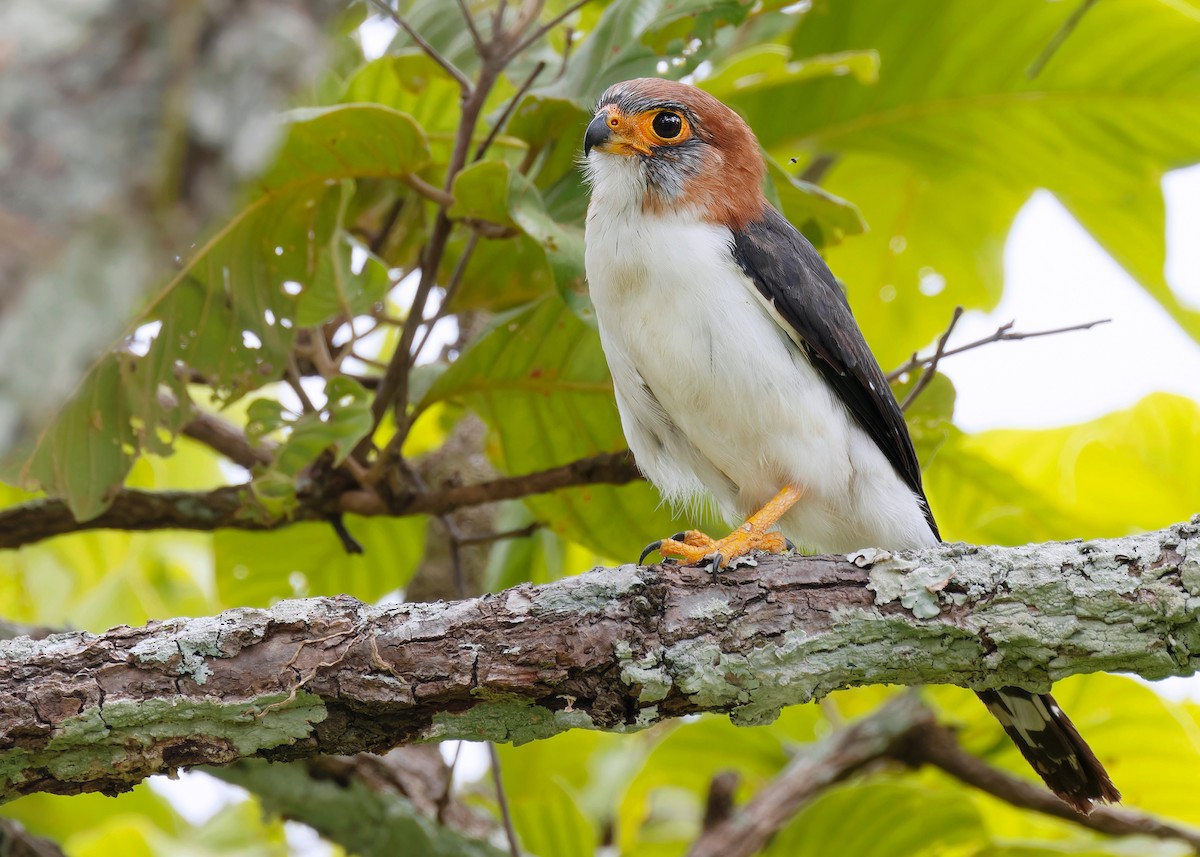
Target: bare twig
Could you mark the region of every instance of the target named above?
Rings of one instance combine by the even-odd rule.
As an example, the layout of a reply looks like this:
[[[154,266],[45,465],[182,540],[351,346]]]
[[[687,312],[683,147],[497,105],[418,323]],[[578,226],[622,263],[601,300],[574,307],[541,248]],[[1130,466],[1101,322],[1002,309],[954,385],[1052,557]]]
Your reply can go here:
[[[1049,330],[1029,332],[1011,332],[1015,322],[1010,321],[1002,325],[992,334],[964,345],[942,351],[939,361],[995,342],[1008,341],[1016,341],[1065,333],[1088,330],[1102,324],[1109,323],[1112,319],[1100,319],[1084,323]],[[922,357],[914,354],[909,361],[887,373],[886,379],[893,382],[906,374],[928,366],[933,360],[933,355]]]
[[[301,375],[294,353],[288,356],[288,365],[285,375],[285,380],[299,400],[304,413],[314,413],[318,410],[303,388],[301,381]]]
[[[448,213],[449,206],[441,204],[421,260],[421,276],[399,342],[377,390],[372,406],[375,427],[394,402],[399,402],[402,416],[407,397],[413,340],[424,315],[424,307],[435,284],[452,226]],[[465,98],[454,147],[447,167],[444,191],[450,199],[454,180],[465,164],[472,136],[487,97],[508,60],[505,56],[495,61],[490,52],[484,55],[478,79]],[[390,465],[387,455],[381,455],[372,468],[372,475],[377,481]],[[408,420],[400,417],[397,421],[397,432],[402,441],[408,430]]]
[[[561,13],[555,16],[547,23],[539,27],[519,42],[510,50],[508,57],[512,58],[521,53],[531,45],[540,39],[585,5],[590,0],[577,0]]]
[[[513,824],[506,794],[502,779],[499,757],[494,743],[488,742],[488,748],[490,757],[492,774],[496,790],[497,800],[506,834],[509,850],[511,857],[521,857],[516,834]]]
[[[503,21],[505,13],[507,9],[507,0],[499,0],[493,16],[492,25],[492,30],[493,42],[498,41],[503,34]]]
[[[466,244],[447,285],[438,309],[432,318],[424,322],[424,331],[421,339],[412,350],[410,360],[415,363],[423,351],[437,323],[448,315],[450,303],[460,286],[467,266],[480,238],[479,232],[473,232],[468,239]]]
[[[912,694],[906,693],[889,702],[875,713],[811,746],[808,752],[798,756],[770,783],[729,819],[705,830],[688,851],[688,857],[750,857],[760,852],[772,836],[805,805],[829,787],[847,778],[867,765],[891,754],[917,723],[932,722],[932,713]]]
[[[464,96],[468,97],[472,90],[471,82],[462,71],[455,66],[411,26],[399,13],[383,0],[368,0],[371,4],[386,14],[409,35],[412,40],[435,62],[445,70],[458,84]]]
[[[48,839],[30,834],[17,820],[0,818],[0,853],[6,857],[64,857],[64,853],[57,844]]]
[[[740,781],[740,774],[734,770],[724,770],[717,773],[711,780],[706,799],[705,810],[702,823],[702,829],[707,831],[728,820],[733,814],[735,806],[734,801],[735,793]]]
[[[486,137],[475,150],[473,161],[478,162],[483,158],[487,150],[504,128],[520,101],[546,67],[545,61],[539,61],[531,72],[510,100]]]
[[[463,18],[471,37],[476,50],[482,55],[485,49],[485,44],[477,27],[466,0],[458,0],[458,4]]]
[[[1140,812],[1116,807],[1099,806],[1086,815],[1081,814],[1039,784],[992,767],[963,749],[950,729],[930,721],[913,730],[897,756],[912,765],[930,764],[957,779],[1017,807],[1056,817],[1102,833],[1121,836],[1139,835],[1184,842],[1200,853],[1200,832]]]
[[[364,515],[387,515],[442,514],[463,508],[589,484],[624,484],[641,478],[632,457],[626,452],[606,453],[530,474],[502,477],[484,482],[405,494],[385,504],[378,496],[355,490],[331,497],[314,497],[287,515],[255,514],[250,489],[244,485],[228,486],[205,492],[179,491],[150,492],[127,489],[117,491],[107,511],[85,521],[77,521],[64,501],[56,499],[35,500],[0,510],[0,549],[19,547],[68,533],[105,529],[148,531],[171,529],[210,531],[227,528],[254,531],[278,530],[300,521],[327,520],[332,512],[341,511]]]
[[[956,305],[949,324],[937,341],[934,353],[921,375],[900,406],[902,411],[906,411],[931,382],[936,374],[938,364],[945,354],[946,343],[963,313],[963,308]]]
[[[182,434],[207,446],[223,455],[233,462],[249,470],[259,465],[268,465],[272,460],[271,451],[250,444],[244,433],[234,426],[216,417],[197,411],[182,428]]]
[[[805,168],[799,176],[800,180],[812,184],[819,184],[837,161],[837,156],[833,154],[822,154],[815,157]]]
[[[1096,2],[1096,0],[1083,0],[1051,38],[1037,58],[1030,65],[1026,71],[1027,79],[1032,80],[1038,76],[1048,63],[1078,26],[1084,16]]]
[[[415,174],[411,173],[405,173],[400,180],[422,196],[442,207],[449,208],[455,201],[453,195],[447,191],[438,188],[428,183]]]
[[[503,540],[523,538],[529,537],[543,526],[536,521],[525,526],[497,532],[470,534],[464,534],[459,537],[459,542],[462,546],[485,544]]]

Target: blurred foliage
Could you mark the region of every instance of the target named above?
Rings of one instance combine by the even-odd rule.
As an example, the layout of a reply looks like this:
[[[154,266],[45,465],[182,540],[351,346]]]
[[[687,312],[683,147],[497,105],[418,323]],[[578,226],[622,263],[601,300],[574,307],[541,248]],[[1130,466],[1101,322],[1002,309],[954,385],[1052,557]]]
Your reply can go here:
[[[238,208],[178,253],[178,267],[160,272],[161,287],[30,445],[7,456],[0,502],[11,506],[44,492],[65,499],[80,518],[101,513],[117,487],[196,490],[245,481],[248,474],[179,432],[194,409],[218,415],[278,452],[250,475],[246,514],[293,509],[318,474],[344,461],[367,438],[382,448],[398,429],[391,413],[372,431],[370,405],[382,367],[395,348],[440,203],[421,188],[450,188],[455,226],[437,272],[444,287],[462,265],[461,289],[434,294],[458,326],[412,375],[404,455],[418,468],[451,455],[465,413],[483,419],[488,465],[505,474],[523,474],[625,446],[582,277],[585,189],[574,163],[592,103],[607,84],[635,75],[690,76],[747,117],[770,160],[768,194],[829,259],[885,369],[931,344],[955,306],[988,311],[1003,293],[1001,253],[1014,216],[1035,188],[1048,188],[1188,334],[1200,340],[1200,314],[1177,299],[1164,279],[1163,172],[1200,160],[1200,23],[1181,3],[1123,0],[1096,3],[1036,77],[1026,72],[1073,10],[1074,2],[962,0],[759,0],[593,0],[515,59],[486,102],[471,142],[480,144],[538,61],[548,63],[483,156],[446,182],[462,106],[455,81],[391,23],[352,9],[338,31],[326,71],[275,123],[283,139],[273,163],[245,188]],[[1167,525],[1200,510],[1200,405],[1162,393],[1081,426],[968,434],[954,425],[954,387],[939,374],[908,412],[933,507],[947,539],[1000,544],[1125,534]],[[346,519],[364,555],[349,555],[331,527],[313,522],[266,533],[83,533],[0,554],[0,611],[6,620],[92,630],[299,596],[347,592],[368,600],[397,596],[431,564],[444,533],[419,517]],[[743,801],[769,781],[802,746],[877,705],[889,691],[867,687],[787,711],[772,726],[744,728],[707,716],[629,736],[576,732],[500,753],[515,825],[527,851],[541,857],[591,856],[601,843],[638,857],[681,856],[696,835],[712,776],[734,769]],[[1113,842],[1063,822],[1024,813],[931,772],[891,772],[841,785],[806,807],[767,849],[770,855],[1178,854],[1158,841]],[[498,532],[539,524],[531,536],[489,544],[483,578],[490,590],[577,573],[599,563],[631,560],[644,543],[698,521],[671,513],[646,484],[581,487],[502,504],[492,522]],[[1200,708],[1165,700],[1127,678],[1095,676],[1064,681],[1056,691],[1133,805],[1200,827],[1189,779],[1200,766]],[[145,786],[119,798],[33,796],[3,808],[35,832],[58,838],[70,854],[285,854],[279,825],[245,802],[194,828]],[[926,692],[974,753],[1025,777],[1031,772],[969,692],[937,687]],[[467,31],[447,0],[404,0],[407,19],[468,76],[481,67]],[[364,56],[361,35],[392,34],[383,56]],[[67,330],[88,322],[88,307],[62,303]],[[484,30],[495,4],[469,0]],[[568,8],[551,0],[541,20]],[[482,783],[475,800],[495,809]],[[473,240],[470,223],[491,225]]]

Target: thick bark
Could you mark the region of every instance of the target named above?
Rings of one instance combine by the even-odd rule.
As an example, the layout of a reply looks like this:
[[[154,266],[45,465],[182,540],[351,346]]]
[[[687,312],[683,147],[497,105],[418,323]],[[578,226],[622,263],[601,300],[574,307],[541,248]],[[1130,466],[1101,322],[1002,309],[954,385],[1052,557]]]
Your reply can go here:
[[[870,550],[853,557],[771,557],[715,577],[689,568],[620,566],[537,587],[525,585],[477,599],[448,603],[368,606],[347,597],[283,602],[268,610],[236,609],[211,618],[181,619],[94,635],[77,633],[0,642],[0,797],[32,792],[122,791],[149,774],[195,764],[222,764],[244,757],[291,759],[451,738],[524,742],[573,728],[632,731],[669,717],[703,711],[727,712],[739,723],[767,722],[780,709],[852,685],[954,683],[976,688],[1016,685],[1042,690],[1066,675],[1112,669],[1157,678],[1194,672],[1200,635],[1200,517],[1160,532],[1120,539],[1004,548],[949,545],[901,557]]]

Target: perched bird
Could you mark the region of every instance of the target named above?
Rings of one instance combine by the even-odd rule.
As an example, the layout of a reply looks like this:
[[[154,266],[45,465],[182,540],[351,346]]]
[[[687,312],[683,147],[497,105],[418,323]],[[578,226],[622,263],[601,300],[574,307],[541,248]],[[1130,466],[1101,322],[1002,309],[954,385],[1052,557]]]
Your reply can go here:
[[[604,93],[584,138],[585,171],[592,190],[586,225],[586,270],[604,352],[609,364],[624,432],[640,468],[668,501],[692,505],[710,496],[727,518],[745,522],[722,540],[694,530],[650,545],[666,557],[720,569],[731,559],[754,550],[782,551],[790,538],[804,547],[832,554],[869,546],[911,550],[936,545],[941,538],[924,496],[920,467],[901,411],[852,314],[843,291],[815,249],[763,196],[765,165],[756,140],[746,122],[720,101],[693,86],[657,79],[638,79],[616,84]],[[1120,800],[1105,770],[1052,697],[1013,687],[978,694],[1050,789],[1083,812],[1095,801]]]

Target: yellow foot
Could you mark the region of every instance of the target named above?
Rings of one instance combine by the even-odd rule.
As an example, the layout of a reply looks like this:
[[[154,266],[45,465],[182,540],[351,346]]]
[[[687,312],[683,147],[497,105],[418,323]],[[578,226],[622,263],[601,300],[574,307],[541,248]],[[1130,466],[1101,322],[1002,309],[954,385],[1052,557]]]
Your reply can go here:
[[[713,572],[728,566],[731,560],[757,550],[779,553],[792,548],[790,542],[777,532],[767,532],[804,494],[803,488],[788,484],[768,503],[728,536],[718,541],[701,532],[693,530],[677,534],[671,538],[652,543],[644,549],[639,560],[640,565],[650,553],[657,550],[666,558],[680,559],[685,565],[708,564]]]
[[[714,571],[725,568],[732,560],[755,551],[779,553],[793,548],[792,544],[778,532],[758,533],[753,531],[748,523],[743,525],[723,539],[715,540],[703,532],[692,530],[677,534],[673,537],[652,543],[645,548],[639,560],[639,565],[652,552],[657,551],[665,558],[678,560],[684,565],[707,565]]]

